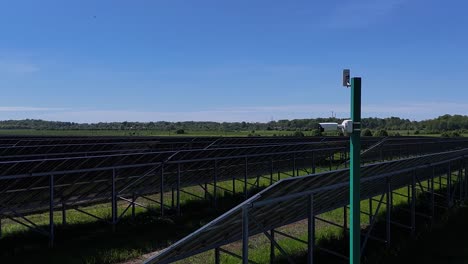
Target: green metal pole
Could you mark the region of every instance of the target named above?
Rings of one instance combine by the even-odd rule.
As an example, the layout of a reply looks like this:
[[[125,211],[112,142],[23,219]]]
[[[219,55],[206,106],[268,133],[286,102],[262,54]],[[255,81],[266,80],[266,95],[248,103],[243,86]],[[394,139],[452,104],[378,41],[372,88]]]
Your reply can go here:
[[[360,263],[360,187],[360,154],[361,144],[360,140],[361,104],[361,78],[351,78],[351,118],[353,122],[353,131],[350,138],[350,214],[350,264],[356,264]]]

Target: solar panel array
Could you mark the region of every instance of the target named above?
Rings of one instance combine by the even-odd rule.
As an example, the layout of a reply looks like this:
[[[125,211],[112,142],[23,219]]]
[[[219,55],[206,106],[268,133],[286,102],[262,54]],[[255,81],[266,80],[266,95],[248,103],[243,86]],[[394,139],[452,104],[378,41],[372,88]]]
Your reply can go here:
[[[286,172],[299,169],[309,169],[329,161],[329,157],[336,153],[347,152],[348,142],[341,139],[332,141],[317,138],[304,140],[313,142],[294,143],[301,138],[284,138],[287,144],[272,144],[271,138],[266,139],[260,138],[263,145],[209,148],[191,150],[165,151],[137,150],[131,153],[120,153],[118,148],[128,143],[128,138],[115,139],[109,138],[117,144],[97,143],[94,146],[88,142],[99,140],[86,138],[82,145],[91,148],[96,148],[96,152],[88,152],[86,156],[73,156],[69,153],[45,159],[36,159],[0,160],[0,214],[24,213],[47,209],[50,205],[51,174],[55,191],[53,204],[66,204],[70,205],[109,200],[112,196],[113,186],[119,196],[145,195],[169,191],[175,187],[179,188],[217,181],[252,178],[277,172]],[[407,155],[415,155],[443,149],[468,146],[468,140],[455,140],[451,141],[438,139],[414,138],[410,140],[413,144],[409,144],[408,139],[389,139],[380,147],[380,151],[371,152],[367,157],[372,160],[387,150],[386,145],[393,152],[396,147]],[[222,145],[249,145],[259,139],[225,138],[212,141]],[[51,141],[58,140],[68,147],[71,141],[78,141],[83,139],[54,139],[46,139],[42,144],[49,147]],[[374,145],[378,139],[366,137],[363,141],[364,148]],[[101,146],[116,148],[117,153],[101,154]],[[176,138],[165,141],[180,142],[194,142],[201,139]],[[147,142],[137,142],[128,144],[148,144],[150,137]],[[73,144],[79,150],[81,144]],[[31,145],[22,141],[26,146]],[[125,144],[121,144],[123,139]]]
[[[185,238],[174,244],[146,262],[164,264],[178,260],[240,240],[243,233],[243,212],[248,211],[248,217],[254,221],[248,221],[248,235],[250,236],[268,231],[304,219],[308,217],[307,206],[309,199],[309,195],[313,195],[313,201],[314,215],[340,208],[349,204],[349,170],[344,169],[323,173],[293,178],[284,179],[257,194]],[[464,161],[468,153],[468,149],[453,151],[427,155],[399,160],[368,165],[361,167],[361,199],[373,197],[386,192],[388,186],[393,190],[409,185],[413,180],[413,175],[417,175],[421,181],[433,177],[433,172],[440,174],[448,173],[448,163],[453,171],[465,165]]]
[[[54,174],[54,182],[56,193],[56,203],[64,203],[71,204],[109,198],[113,175],[119,195],[125,195],[153,193],[170,190],[175,185],[179,174],[181,187],[204,183],[213,179],[213,165],[216,160],[218,170],[216,174],[219,181],[234,178],[252,177],[272,171],[271,169],[284,171],[293,168],[311,167],[311,160],[327,157],[337,151],[344,151],[343,144],[339,142],[319,143],[284,145],[201,150],[186,150],[174,152],[153,152],[75,157],[0,162],[0,202],[1,206],[0,213],[5,214],[13,208],[17,211],[24,211],[49,207],[49,198],[50,176]],[[161,172],[164,176],[165,187],[161,187]],[[291,164],[294,159],[296,164]]]

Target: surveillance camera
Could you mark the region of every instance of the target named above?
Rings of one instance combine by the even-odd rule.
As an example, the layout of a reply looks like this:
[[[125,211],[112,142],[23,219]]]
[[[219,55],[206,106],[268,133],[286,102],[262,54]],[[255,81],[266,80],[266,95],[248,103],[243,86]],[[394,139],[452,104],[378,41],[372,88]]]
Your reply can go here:
[[[341,123],[343,124],[333,123],[319,123],[319,128],[320,132],[329,131],[336,131],[339,129],[341,129],[344,134],[347,135],[352,133],[353,131],[353,121],[351,120],[345,120]]]
[[[336,131],[338,128],[338,123],[328,122],[330,123],[319,123],[319,128],[320,132],[329,131]]]

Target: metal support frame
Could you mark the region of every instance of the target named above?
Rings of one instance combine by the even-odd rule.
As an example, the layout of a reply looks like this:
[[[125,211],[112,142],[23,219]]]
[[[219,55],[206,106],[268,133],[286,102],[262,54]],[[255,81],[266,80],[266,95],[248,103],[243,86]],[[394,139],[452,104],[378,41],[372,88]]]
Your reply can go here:
[[[460,187],[460,199],[463,199],[463,186],[465,190],[468,188],[467,173],[467,166],[465,162],[465,177],[463,177],[461,167],[458,173],[458,177],[455,185],[452,180],[453,180],[450,165],[449,168],[450,173],[447,174],[447,186],[450,186],[448,196],[448,200],[451,201],[456,198],[454,194],[459,188],[455,187]],[[50,191],[49,220],[50,227],[49,234],[52,238],[54,234],[54,226],[53,211],[55,206],[54,201],[54,195],[60,197],[60,195],[55,194],[54,186],[59,183],[54,182],[54,174],[51,174],[50,186]],[[118,193],[116,189],[117,173],[117,169],[112,169],[112,212],[112,224],[115,226],[120,217],[117,217],[117,195]],[[66,209],[75,209],[80,212],[86,213],[67,204],[62,203],[62,223],[66,223]],[[130,203],[132,207],[132,211],[134,211],[135,205],[140,205],[135,202],[137,198],[133,197]],[[164,188],[164,172],[162,169],[161,173],[162,191]],[[431,184],[432,194],[434,197],[434,176],[433,174]],[[164,209],[164,200],[161,198],[161,204],[162,212]],[[416,191],[413,191],[412,194],[411,199],[415,199]],[[178,179],[178,189],[180,189],[180,173]],[[412,218],[417,214],[414,210],[412,213]],[[415,189],[416,183],[415,181],[411,187]],[[246,175],[247,173],[247,158],[245,158],[246,162]],[[424,189],[420,182],[418,182],[422,190]],[[416,227],[412,223],[412,231]],[[315,170],[315,161],[313,164],[313,170]],[[386,201],[391,205],[393,203]],[[413,180],[417,179],[416,175]],[[313,156],[316,152],[312,152]],[[442,182],[440,181],[440,185],[442,186]],[[125,213],[125,209],[121,216]],[[235,188],[235,183],[232,188]],[[246,184],[247,180],[243,182]],[[456,186],[458,183],[460,186]],[[372,217],[368,218],[372,220]],[[97,219],[101,218],[96,217]],[[180,163],[178,163],[179,167]]]
[[[430,193],[434,196],[434,181],[437,174],[445,173],[445,171],[436,174],[436,166],[442,166],[450,162],[459,161],[463,156],[440,162],[424,164],[417,167],[404,169],[387,173],[380,174],[374,177],[362,179],[363,183],[375,180],[386,180],[386,184],[383,187],[380,198],[380,200],[376,200],[371,197],[363,197],[370,202],[377,201],[378,203],[377,208],[364,212],[358,211],[359,215],[362,213],[368,215],[371,222],[365,234],[360,234],[363,238],[363,244],[359,246],[360,255],[365,250],[368,240],[371,239],[389,244],[391,240],[390,233],[390,223],[409,229],[413,235],[416,227],[416,216],[420,216],[427,217],[432,219],[432,217],[416,212],[416,206],[417,186],[419,186],[423,192]],[[339,225],[319,218],[314,216],[313,203],[313,195],[318,192],[329,190],[327,187],[322,187],[311,190],[273,198],[256,202],[249,202],[242,206],[242,241],[243,263],[248,263],[248,247],[249,223],[257,224],[257,230],[268,230],[256,221],[252,213],[249,217],[249,212],[266,205],[272,204],[291,199],[306,198],[310,199],[307,211],[308,223],[308,230],[314,230],[311,226],[315,227],[315,219],[323,221],[343,228],[343,225]],[[407,226],[391,221],[390,217],[391,213],[393,188],[400,189],[402,187],[398,177],[393,187],[391,179],[395,175],[407,175],[409,176],[405,183],[410,187],[410,193],[408,197],[410,201],[411,226]],[[342,257],[347,258],[339,253],[324,249],[309,242],[315,240],[310,237],[315,238],[313,232],[310,232],[306,241],[290,236],[274,229],[270,228],[268,232],[262,231],[270,240],[270,258],[273,262],[276,246],[281,253],[283,253],[276,245],[275,234],[283,235],[290,238],[308,244],[308,253],[311,257],[308,256],[308,263],[313,262],[313,250],[318,249],[331,254]],[[385,240],[372,236],[371,233],[377,220],[377,215],[380,211],[383,204],[387,204],[387,239]],[[416,172],[424,169],[425,172],[432,168],[432,174],[428,174],[421,178],[422,182],[418,179]],[[466,177],[462,177],[461,170],[458,170],[459,177],[456,184],[466,183]],[[348,185],[345,183],[333,184],[333,188],[342,188]],[[456,186],[452,191],[459,192],[459,186]],[[467,164],[456,164],[461,167],[463,166],[467,167]],[[460,197],[456,196],[455,199],[462,198],[460,191]],[[428,186],[424,187],[426,181]],[[309,220],[314,217],[314,221]],[[220,243],[216,246],[224,245]],[[467,175],[467,170],[464,174]],[[386,197],[386,202],[383,201]]]
[[[276,242],[274,238],[272,238],[270,234],[268,232],[264,231],[263,233],[269,240],[287,259],[290,264],[295,264],[294,260],[290,257],[284,249]],[[252,216],[250,218],[255,225],[260,229],[264,229],[262,225]],[[298,239],[278,231],[274,231],[275,233],[287,236],[288,237],[298,240]],[[299,241],[303,242],[305,241],[300,240]],[[249,214],[248,211],[247,214]]]
[[[376,209],[375,214],[372,218],[372,220],[370,224],[366,234],[360,250],[360,254],[364,254],[363,253],[367,244],[367,242],[370,237],[371,231],[372,231],[375,224],[376,222],[378,212],[379,214],[380,209],[384,196],[388,197],[388,193],[385,195],[385,191],[381,196],[381,197]],[[388,212],[388,207],[387,210]]]

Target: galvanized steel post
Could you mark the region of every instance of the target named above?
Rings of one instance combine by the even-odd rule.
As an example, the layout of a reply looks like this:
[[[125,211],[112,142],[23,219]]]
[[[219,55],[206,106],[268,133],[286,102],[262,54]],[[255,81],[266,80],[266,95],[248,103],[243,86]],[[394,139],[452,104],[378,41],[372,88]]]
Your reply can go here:
[[[356,264],[360,263],[360,187],[360,154],[361,144],[360,140],[361,104],[361,77],[356,77],[351,79],[351,118],[353,122],[353,131],[351,135],[350,146],[350,259],[350,264]]]

